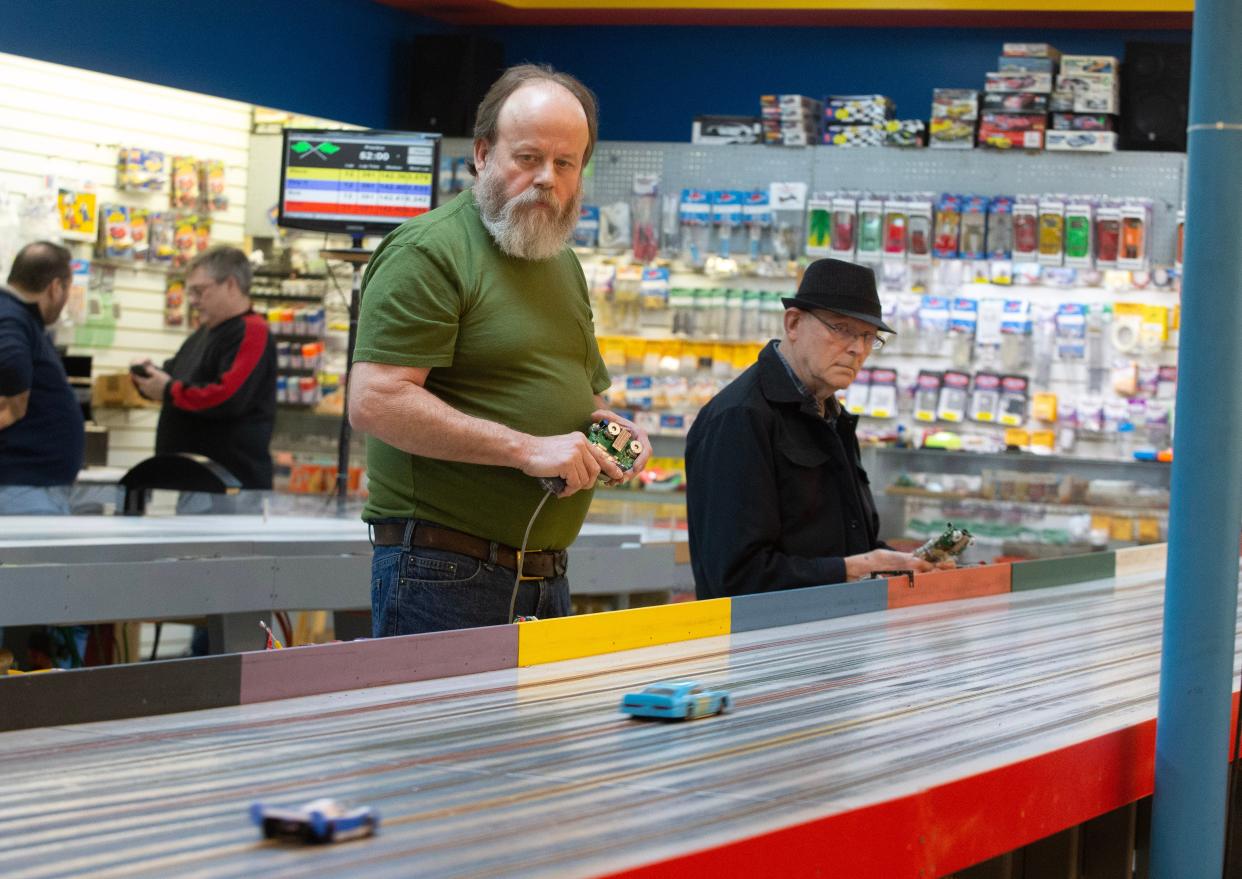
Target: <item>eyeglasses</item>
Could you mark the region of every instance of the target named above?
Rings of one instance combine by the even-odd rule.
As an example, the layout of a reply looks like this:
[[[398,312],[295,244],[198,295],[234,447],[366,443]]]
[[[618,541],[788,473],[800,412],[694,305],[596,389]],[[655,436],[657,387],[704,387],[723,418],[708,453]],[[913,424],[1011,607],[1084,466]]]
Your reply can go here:
[[[200,284],[187,286],[186,293],[190,296],[201,298],[207,291],[220,284],[221,282],[213,280],[205,284]]]
[[[851,342],[855,339],[861,340],[865,349],[870,351],[879,350],[884,346],[887,341],[885,337],[873,332],[856,333],[843,324],[829,323],[812,310],[808,313],[826,328],[835,339],[842,342]]]

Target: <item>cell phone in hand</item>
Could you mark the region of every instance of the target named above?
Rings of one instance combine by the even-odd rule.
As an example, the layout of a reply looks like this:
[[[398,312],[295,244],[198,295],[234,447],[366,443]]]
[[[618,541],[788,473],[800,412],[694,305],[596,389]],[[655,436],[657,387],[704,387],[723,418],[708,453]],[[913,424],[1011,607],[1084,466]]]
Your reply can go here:
[[[151,374],[148,365],[144,364],[133,364],[129,367],[129,371],[134,375],[143,378],[149,378]]]

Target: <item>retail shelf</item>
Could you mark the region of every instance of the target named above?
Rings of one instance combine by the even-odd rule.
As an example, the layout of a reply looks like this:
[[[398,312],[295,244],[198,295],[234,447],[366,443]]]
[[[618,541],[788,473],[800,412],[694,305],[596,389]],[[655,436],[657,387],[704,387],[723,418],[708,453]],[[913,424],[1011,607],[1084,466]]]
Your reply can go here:
[[[168,263],[159,263],[134,260],[102,257],[96,257],[91,260],[91,265],[116,269],[124,269],[139,272],[151,273],[164,275],[181,270],[185,267],[175,267]]]

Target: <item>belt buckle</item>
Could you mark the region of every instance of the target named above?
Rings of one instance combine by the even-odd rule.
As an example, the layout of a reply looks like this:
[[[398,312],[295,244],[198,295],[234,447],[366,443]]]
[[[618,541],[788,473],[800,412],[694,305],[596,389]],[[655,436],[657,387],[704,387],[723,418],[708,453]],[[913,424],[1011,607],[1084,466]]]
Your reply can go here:
[[[519,582],[532,581],[538,581],[546,578],[537,576],[527,576],[524,571],[524,565],[525,557],[528,553],[523,550],[519,549],[514,551],[516,552],[516,558],[518,578]]]

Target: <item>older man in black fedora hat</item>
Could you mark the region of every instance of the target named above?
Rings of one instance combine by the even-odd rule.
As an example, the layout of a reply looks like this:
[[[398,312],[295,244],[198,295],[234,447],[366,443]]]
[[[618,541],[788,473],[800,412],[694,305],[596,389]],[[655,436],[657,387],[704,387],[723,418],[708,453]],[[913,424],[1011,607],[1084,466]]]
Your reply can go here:
[[[878,539],[879,522],[855,433],[857,418],[842,411],[834,394],[850,385],[865,362],[893,331],[884,323],[872,269],[829,258],[808,265],[795,297],[785,298],[784,339],[771,341],[755,363],[702,409],[689,433],[686,452],[689,528],[692,563],[699,599],[858,580],[875,571],[901,569],[928,571],[934,566],[907,553],[892,550]]]

